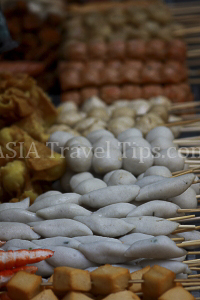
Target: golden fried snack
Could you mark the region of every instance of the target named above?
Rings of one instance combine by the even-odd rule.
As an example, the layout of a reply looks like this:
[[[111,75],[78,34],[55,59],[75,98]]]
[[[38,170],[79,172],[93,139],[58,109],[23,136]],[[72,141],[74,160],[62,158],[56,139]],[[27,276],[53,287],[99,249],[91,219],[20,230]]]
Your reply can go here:
[[[138,280],[142,279],[143,274],[144,274],[148,271],[150,270],[150,266],[148,266],[140,270],[136,271],[132,273],[131,274],[131,280],[135,280],[139,279]],[[136,284],[134,283],[127,289],[135,293],[141,292],[142,290],[142,285],[140,283]]]

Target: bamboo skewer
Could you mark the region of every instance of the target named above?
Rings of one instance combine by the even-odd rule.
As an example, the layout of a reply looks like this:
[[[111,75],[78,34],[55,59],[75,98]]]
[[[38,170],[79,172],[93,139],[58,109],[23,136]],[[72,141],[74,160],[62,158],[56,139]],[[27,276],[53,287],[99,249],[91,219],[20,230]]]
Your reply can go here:
[[[181,109],[189,108],[193,107],[191,108],[195,107],[200,106],[200,101],[197,101],[193,102],[188,102],[177,104],[174,103],[174,106],[173,104],[168,108],[168,112],[169,110],[170,112],[174,110]]]
[[[195,208],[197,209],[179,209],[178,208],[177,213],[189,213],[196,212],[200,212],[200,208]]]
[[[182,221],[189,219],[194,219],[195,217],[195,215],[189,215],[187,216],[183,216],[170,218],[166,219],[169,221],[181,221],[184,220]]]
[[[196,286],[198,287],[194,287],[184,288],[188,291],[200,290],[200,286]],[[200,271],[200,268],[196,268],[199,269]]]
[[[186,239],[179,237],[181,238],[171,238],[171,240],[176,242],[183,241]]]
[[[195,246],[199,245],[200,247],[200,241],[196,242],[198,241],[193,241],[195,242],[183,242],[179,244],[176,244],[177,247],[182,248],[190,246]]]
[[[177,121],[164,124],[163,126],[170,127],[175,126],[179,126],[189,124],[200,122],[200,118],[197,119],[193,120],[191,120]]]
[[[196,168],[193,168],[186,170],[179,171],[173,172],[172,173],[173,176],[171,177],[175,177],[187,174],[192,173],[196,170],[199,170],[200,168],[198,167],[194,167]]]
[[[199,278],[200,276],[200,274],[191,274],[193,275],[188,275],[188,278]]]

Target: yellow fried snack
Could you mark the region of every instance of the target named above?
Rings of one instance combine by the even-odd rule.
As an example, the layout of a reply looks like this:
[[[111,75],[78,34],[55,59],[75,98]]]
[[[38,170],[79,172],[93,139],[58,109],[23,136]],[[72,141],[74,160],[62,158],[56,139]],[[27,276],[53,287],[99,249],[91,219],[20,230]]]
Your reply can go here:
[[[54,269],[53,284],[55,291],[62,292],[66,292],[70,290],[73,291],[81,291],[85,292],[90,291],[91,287],[91,282],[90,273],[87,271],[73,268],[69,267],[58,267]]]
[[[30,274],[26,272],[21,271],[17,273],[16,274],[12,279],[8,282],[7,287],[9,297],[14,300],[29,300],[33,298],[35,296],[42,291],[41,282],[42,282],[42,278],[43,277],[32,274]]]
[[[61,299],[64,300],[91,300],[91,298],[82,293],[78,292],[70,292],[63,298]]]
[[[16,195],[20,195],[25,185],[26,175],[27,177],[27,169],[25,163],[25,162],[17,160],[16,160],[12,162],[9,162],[6,166],[1,168],[1,181],[4,189],[5,189],[7,193],[12,194],[16,193]]]
[[[130,274],[129,270],[124,268],[118,267],[114,267],[110,265],[104,265],[91,272],[90,274],[92,282],[92,287],[91,292],[95,294],[106,295],[112,293],[114,293],[125,290],[128,286],[130,278]]]
[[[142,284],[143,299],[146,300],[156,300],[164,293],[168,290],[174,287],[175,285],[174,278],[175,280],[175,273],[163,267],[161,267],[157,265],[154,265],[149,271],[144,274],[142,278],[144,281]]]
[[[43,291],[33,298],[31,299],[34,300],[58,300],[58,299],[55,295],[51,290],[45,290]]]
[[[175,287],[171,289],[166,292],[157,299],[160,300],[170,300],[174,299],[179,300],[194,300],[195,298],[195,297],[182,287]]]
[[[120,291],[122,292],[114,293],[111,294],[105,298],[102,299],[104,300],[140,300],[140,299],[137,295],[130,291]]]
[[[144,274],[148,271],[150,270],[150,266],[148,266],[140,270],[136,271],[132,273],[131,274],[131,280],[142,279],[143,274]],[[135,293],[143,291],[142,290],[142,286],[139,282],[138,284],[133,283],[128,289],[133,292]]]

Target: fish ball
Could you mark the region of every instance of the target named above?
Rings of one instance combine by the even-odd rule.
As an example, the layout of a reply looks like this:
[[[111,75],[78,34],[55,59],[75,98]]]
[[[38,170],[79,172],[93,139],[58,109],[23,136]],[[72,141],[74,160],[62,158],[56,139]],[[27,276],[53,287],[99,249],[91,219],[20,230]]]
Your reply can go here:
[[[142,240],[153,238],[154,236],[146,234],[140,233],[131,233],[133,234],[129,234],[124,236],[118,239],[125,244],[130,245],[131,245],[136,242]]]
[[[107,185],[104,181],[97,178],[91,178],[93,179],[88,179],[78,184],[74,190],[74,192],[79,194],[82,195],[86,194],[92,191],[100,189],[107,187]]]
[[[157,176],[168,177],[172,177],[172,173],[171,172],[167,167],[163,166],[154,166],[150,167],[144,174],[144,177],[149,176]]]
[[[103,180],[107,185],[108,183],[108,182],[111,176],[116,170],[112,170],[114,171],[111,171],[104,175]]]
[[[8,241],[14,239],[30,240],[39,239],[40,237],[40,235],[34,232],[28,225],[20,223],[14,222],[1,222],[0,225],[0,240],[4,241]]]
[[[132,148],[134,149],[128,148],[123,157],[123,168],[128,171],[137,176],[144,172],[150,167],[153,165],[154,159],[153,155],[152,154],[148,148],[136,147]]]
[[[69,139],[65,145],[66,148],[73,146],[80,145],[86,145],[84,146],[90,147],[92,146],[89,140],[86,138],[82,136],[78,136],[76,137],[72,137],[74,138]]]
[[[99,129],[101,130],[96,130],[92,132],[87,135],[87,139],[89,140],[91,144],[93,144],[99,139],[104,136],[109,136],[114,138],[114,136],[110,131],[103,129]]]
[[[122,142],[123,150],[124,153],[127,149],[134,147],[140,147],[144,148],[151,149],[151,145],[144,139],[145,138],[132,136],[126,139]]]
[[[176,211],[181,208],[178,205],[164,201],[157,200],[153,200],[155,201],[148,202],[139,206],[135,208],[129,213],[127,217],[131,217],[148,216],[154,216],[162,218],[168,218],[180,216],[180,214]]]
[[[119,203],[115,204],[112,204],[105,207],[101,208],[92,214],[95,215],[96,215],[100,217],[115,218],[124,218],[136,207],[132,204],[128,203]]]
[[[70,170],[67,170],[64,174],[60,179],[60,182],[61,190],[66,193],[66,192],[70,192],[71,191],[70,182],[71,179],[75,173]]]
[[[154,157],[154,164],[158,166],[166,166],[172,172],[183,170],[185,161],[185,157],[174,148],[170,148],[168,149],[167,149],[160,151],[160,153]]]
[[[118,239],[114,238],[102,237],[104,236],[91,235],[93,236],[84,236],[76,237],[72,238],[75,239],[81,243],[81,244],[90,243],[104,241],[111,242],[120,243],[122,242]]]
[[[121,147],[120,143],[116,138],[107,136],[104,136],[100,138],[93,144],[93,151],[94,151],[98,148],[106,148],[106,147],[110,148],[114,148],[121,149]]]
[[[193,188],[189,187],[185,192],[175,197],[169,198],[168,201],[170,201],[176,204],[181,208],[184,209],[197,208],[198,204],[198,201],[196,197],[196,193]]]
[[[164,137],[158,136],[158,137],[154,139],[151,143],[151,148],[153,153],[156,153],[161,151],[165,149],[172,148],[173,148],[177,149],[177,145],[172,142],[173,141]]]
[[[95,149],[94,155],[92,161],[92,165],[95,172],[99,174],[104,174],[110,171],[120,169],[122,166],[122,154],[120,150],[115,148],[105,149],[104,149],[100,147],[100,152],[97,147],[96,151]]]
[[[2,211],[0,211],[0,222],[15,222],[22,223],[26,224],[30,222],[40,221],[44,220],[40,217],[38,217],[35,213],[25,210],[23,210],[20,208],[13,209],[15,208],[11,209],[9,209]]]
[[[66,160],[68,165],[72,171],[77,172],[85,172],[89,170],[91,168],[93,155],[92,148],[88,147],[84,145],[84,146],[80,144],[78,144],[70,146],[68,150],[66,150],[65,155]]]
[[[76,174],[73,176],[72,177],[70,181],[70,186],[72,190],[74,190],[78,184],[85,180],[94,178],[94,177],[91,173],[87,172],[81,172],[83,173]]]
[[[0,204],[0,211],[1,211],[13,208],[18,208],[23,209],[25,210],[26,208],[27,210],[30,204],[30,199],[29,197],[19,202],[13,203],[4,203]]]
[[[92,261],[92,262],[100,264],[106,264],[123,263],[129,260],[131,260],[130,259],[124,256],[125,251],[127,250],[129,246],[127,245],[111,242],[93,242],[95,243],[87,244],[83,244],[79,245],[79,250],[84,256]]]
[[[135,137],[142,137],[142,133],[139,129],[135,128],[130,128],[120,133],[117,137],[117,138],[120,142],[124,142],[127,138],[134,136]]]
[[[49,191],[47,192],[42,194],[35,199],[34,203],[43,199],[47,197],[49,197],[55,195],[59,195],[62,193],[58,191]]]
[[[123,170],[116,170],[111,175],[108,181],[108,186],[120,185],[124,185],[135,184],[135,183],[137,180],[133,174],[127,171]]]
[[[159,126],[155,128],[154,128],[151,130],[149,132],[146,137],[147,140],[150,144],[155,138],[160,137],[165,137],[165,138],[170,140],[172,141],[174,140],[174,136],[172,132],[168,127],[163,126]]]
[[[65,145],[68,140],[74,137],[71,133],[66,132],[62,131],[57,131],[53,133],[52,133],[49,138],[48,141],[48,147],[54,150],[55,152],[60,153],[61,153],[61,148],[64,148]]]
[[[141,173],[138,177],[137,175],[137,180],[141,180],[144,176],[144,173]]]

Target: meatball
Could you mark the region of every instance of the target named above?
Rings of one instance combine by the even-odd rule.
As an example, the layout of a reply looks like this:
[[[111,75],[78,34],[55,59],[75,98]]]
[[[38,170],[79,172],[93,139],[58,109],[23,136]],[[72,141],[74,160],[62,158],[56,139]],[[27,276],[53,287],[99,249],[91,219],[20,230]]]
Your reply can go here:
[[[93,68],[89,67],[85,67],[82,71],[81,74],[81,78],[82,86],[98,86],[100,83],[100,73],[98,69]]]
[[[100,74],[100,78],[101,84],[119,84],[120,82],[120,73],[117,68],[112,68],[108,67],[101,70]]]
[[[100,91],[100,98],[104,100],[107,104],[110,104],[115,101],[121,98],[121,92],[120,88],[114,85],[110,85],[108,86],[102,87]]]
[[[121,67],[120,72],[120,76],[123,83],[139,83],[137,84],[141,83],[141,69],[135,68],[130,65],[126,64],[125,64]]]
[[[87,56],[87,47],[85,43],[79,42],[71,42],[73,43],[69,44],[66,51],[67,51],[67,53],[66,57],[70,60],[79,60],[83,61],[86,60]]]
[[[108,44],[108,50],[107,54],[109,59],[124,59],[125,55],[125,43],[121,41],[113,41]]]
[[[174,39],[169,42],[168,47],[167,55],[169,59],[175,60],[182,61],[182,62],[186,60],[187,56],[187,49],[186,45],[183,40],[178,39]]]
[[[163,87],[160,85],[147,85],[143,87],[143,97],[144,99],[148,99],[152,97],[159,96],[164,94],[163,91]]]
[[[163,83],[178,83],[185,80],[187,77],[187,71],[185,67],[181,64],[179,62],[173,61],[169,61],[164,65],[162,73],[163,79]]]
[[[80,88],[81,87],[81,83],[80,72],[76,70],[70,69],[63,72],[61,73],[60,77],[61,89],[64,91],[70,89],[76,88]]]
[[[143,69],[141,73],[141,77],[142,83],[160,83],[162,82],[161,73],[162,75],[161,71],[163,66],[163,64],[157,61],[151,61],[147,62]]]
[[[146,51],[147,57],[151,59],[160,60],[165,60],[166,58],[167,53],[166,44],[165,42],[159,39],[154,39],[147,42]]]
[[[135,85],[127,84],[128,85],[124,85],[121,90],[121,98],[124,99],[130,100],[137,99],[142,97],[142,89],[139,85]]]
[[[107,47],[105,43],[103,42],[90,42],[88,45],[88,54],[90,59],[104,59],[106,55],[107,49]]]
[[[131,40],[127,42],[126,47],[126,51],[127,57],[131,58],[136,59],[144,60],[146,57],[146,42],[143,40]]]

